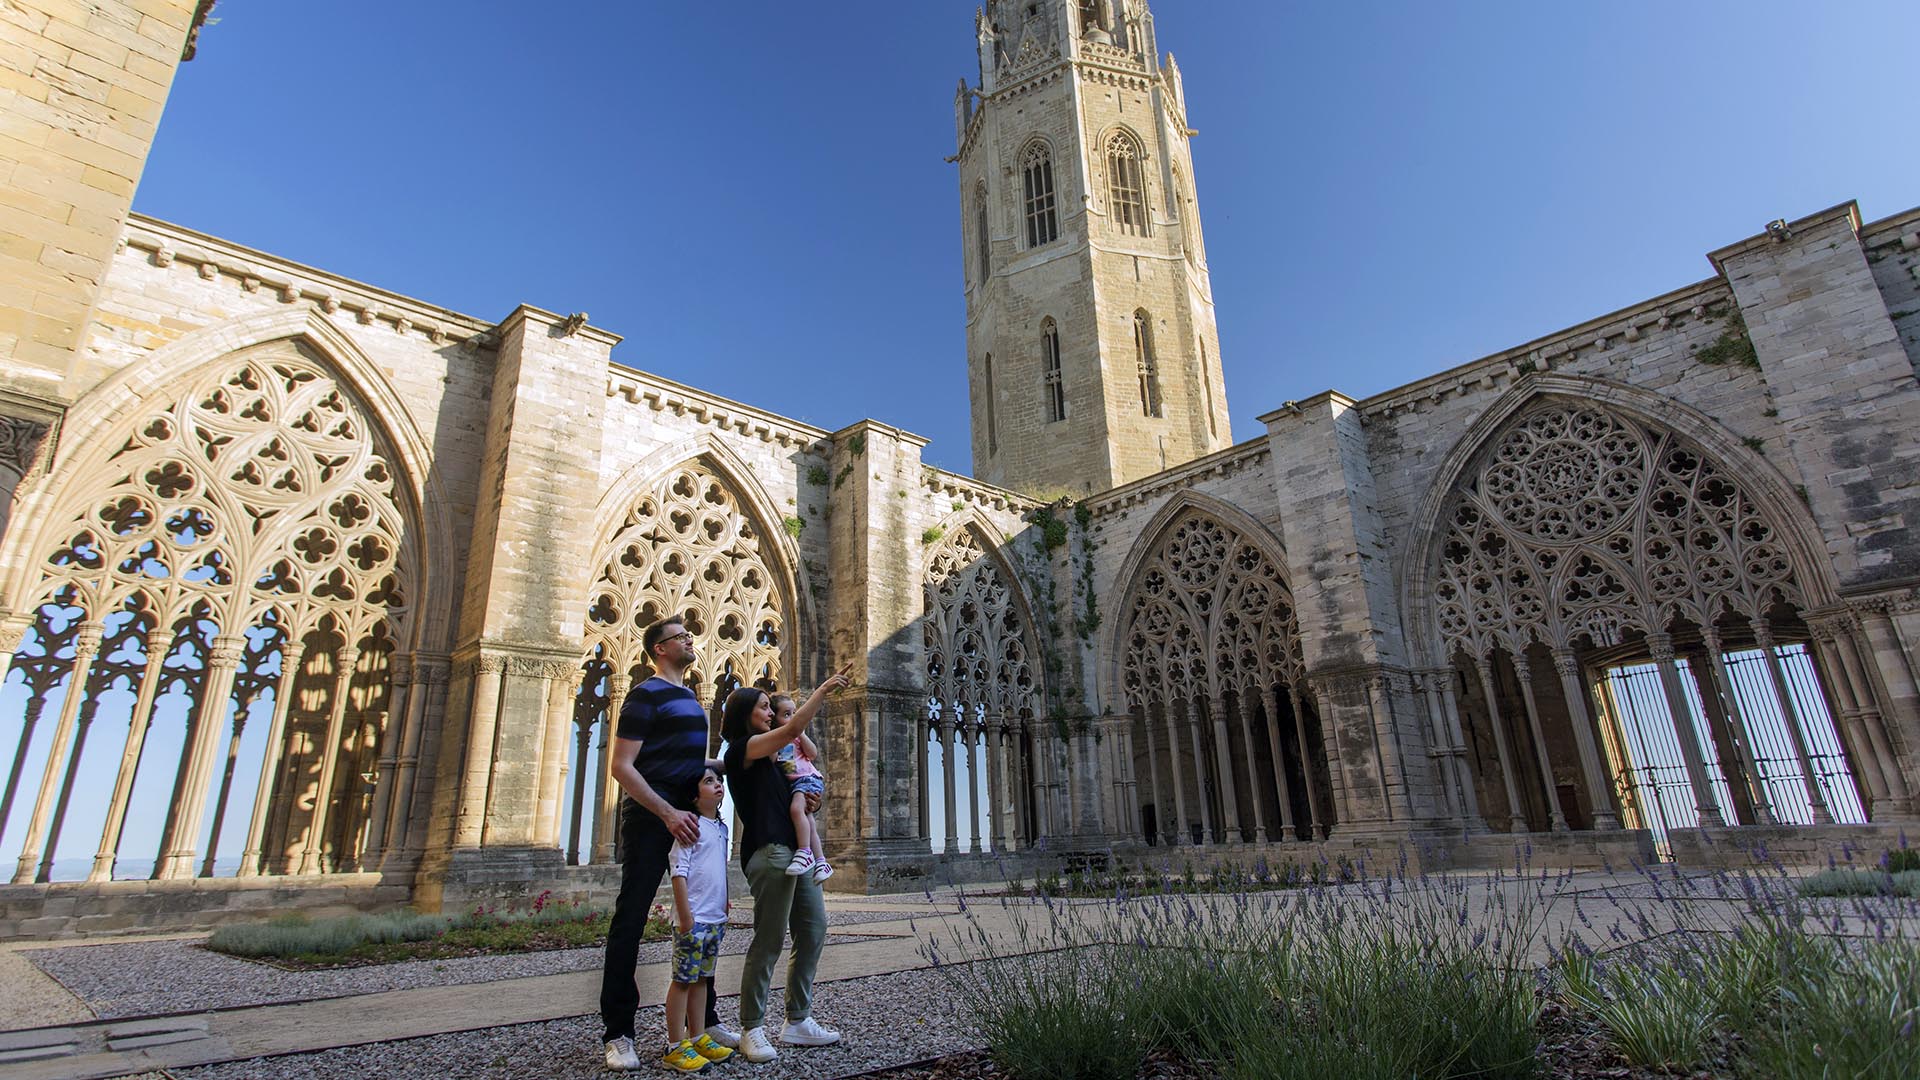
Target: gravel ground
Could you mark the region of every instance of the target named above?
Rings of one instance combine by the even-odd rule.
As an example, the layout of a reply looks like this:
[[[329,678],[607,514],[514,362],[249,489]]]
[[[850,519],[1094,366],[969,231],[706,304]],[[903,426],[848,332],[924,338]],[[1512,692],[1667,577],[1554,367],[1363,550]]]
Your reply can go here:
[[[174,1071],[176,1080],[340,1080],[480,1077],[492,1080],[600,1080],[605,1077],[599,1017],[583,1017]],[[743,1077],[812,1080],[857,1075],[877,1069],[978,1048],[961,1026],[940,972],[922,970],[821,984],[815,998],[817,1019],[844,1033],[842,1044],[821,1048],[781,1048],[779,1059],[767,1068],[730,1064],[726,1072]],[[662,1012],[655,1007],[641,1010],[637,1022],[644,1066],[638,1077],[671,1075],[647,1053],[662,1036]],[[783,995],[775,990],[768,1004],[769,1022],[783,1015]],[[721,1016],[730,1025],[737,1021],[735,997],[720,1001]]]
[[[35,950],[24,955],[104,1019],[309,1000],[431,986],[457,985],[595,969],[603,962],[602,947],[416,961],[343,969],[296,972],[200,948],[203,938]],[[749,927],[731,927],[722,944],[722,954],[744,953],[750,940]],[[664,962],[671,958],[671,941],[642,944],[638,963]],[[839,924],[880,921],[848,918]],[[830,943],[850,935],[830,935]]]

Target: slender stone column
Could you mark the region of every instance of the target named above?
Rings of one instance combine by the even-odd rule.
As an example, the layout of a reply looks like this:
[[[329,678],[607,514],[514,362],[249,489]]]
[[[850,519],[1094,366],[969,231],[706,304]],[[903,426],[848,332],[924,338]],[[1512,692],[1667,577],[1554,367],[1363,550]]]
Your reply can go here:
[[[1789,737],[1803,781],[1803,787],[1809,802],[1814,825],[1832,824],[1831,813],[1816,775],[1807,744],[1802,721],[1767,621],[1755,618],[1751,622],[1756,644],[1766,657],[1769,675],[1783,714]]]
[[[1276,688],[1271,684],[1267,684],[1257,704],[1264,708],[1264,720],[1276,788],[1280,819],[1279,840],[1296,839],[1297,835],[1291,802],[1290,783],[1279,734],[1278,698]],[[1244,696],[1241,700],[1243,719],[1250,707]]]
[[[1581,669],[1576,655],[1571,649],[1557,648],[1552,651],[1554,667],[1561,680],[1562,692],[1567,702],[1583,773],[1588,786],[1590,803],[1593,809],[1592,826],[1595,831],[1617,830],[1621,826],[1612,806],[1611,790],[1596,742],[1594,721],[1589,711]]]
[[[568,741],[566,732],[585,672],[580,668],[560,661],[548,664],[546,700],[547,707],[545,728],[542,736],[533,839],[536,846],[559,847],[559,810],[568,771]]]
[[[1086,757],[1084,750],[1085,727],[1077,727],[1073,721],[1068,721],[1068,733],[1065,745],[1067,760],[1064,782],[1060,785],[1066,802],[1068,835],[1079,836],[1084,833],[1084,802],[1082,785],[1087,774]]]
[[[325,742],[320,747],[321,766],[314,808],[298,872],[304,875],[321,872],[326,827],[331,815],[334,782],[337,775],[345,717],[351,685],[360,651],[352,646],[345,646],[336,653],[336,670]],[[337,867],[341,853],[335,851],[331,863]]]
[[[1133,705],[1133,716],[1140,724],[1145,734],[1147,759],[1149,767],[1150,789],[1156,808],[1154,835],[1149,839],[1156,844],[1163,842],[1165,833],[1164,824],[1167,805],[1165,801],[1152,723],[1151,701],[1143,701]],[[1143,813],[1136,820],[1143,819]]]
[[[1511,653],[1514,669],[1522,691],[1523,702],[1534,744],[1542,785],[1546,796],[1550,818],[1550,832],[1568,832],[1568,825],[1558,797],[1557,786],[1543,731],[1532,682],[1530,664],[1522,652]]]
[[[1321,799],[1311,763],[1311,754],[1304,714],[1304,703],[1298,684],[1290,682],[1288,686],[1288,698],[1296,731],[1297,742],[1302,756],[1303,778],[1306,784],[1313,837],[1308,838],[1325,840],[1330,835],[1330,823],[1321,805]]]
[[[1912,811],[1909,789],[1886,731],[1875,688],[1867,672],[1854,635],[1853,619],[1845,618],[1835,628],[1836,649],[1858,704],[1858,725],[1863,728],[1871,746],[1894,813],[1904,815]]]
[[[1220,819],[1216,839],[1221,842],[1244,842],[1246,838],[1246,823],[1241,813],[1237,798],[1236,770],[1233,765],[1225,704],[1223,694],[1217,689],[1207,695],[1208,709],[1214,732],[1216,772],[1220,779],[1221,803]]]
[[[1439,682],[1444,677],[1437,673],[1415,674],[1416,690],[1423,695],[1429,720],[1432,749],[1429,756],[1434,760],[1436,773],[1441,783],[1452,821],[1457,827],[1464,824],[1451,743],[1447,735],[1447,722],[1440,696]]]
[[[205,808],[218,736],[223,727],[235,675],[247,640],[237,635],[220,635],[213,640],[192,725],[185,772],[174,794],[174,811],[171,817],[171,827],[163,838],[161,859],[154,873],[155,879],[177,879],[191,876],[200,823]]]
[[[445,670],[443,660],[415,655],[411,663],[411,688],[406,700],[407,713],[404,736],[400,750],[394,761],[394,772],[391,778],[383,774],[382,781],[393,785],[393,800],[389,816],[388,841],[384,858],[408,849],[412,805],[427,718],[427,699],[436,685],[444,686]]]
[[[981,786],[978,763],[978,746],[981,727],[976,715],[968,719],[964,726],[963,732],[966,744],[966,756],[969,769],[968,798],[970,821],[969,852],[978,853],[982,850],[979,790]]]
[[[1254,842],[1267,843],[1268,835],[1256,764],[1255,743],[1246,686],[1235,691],[1235,710],[1238,714],[1245,749],[1247,773],[1247,788],[1254,815]],[[1242,818],[1242,835],[1245,839],[1245,822]],[[1225,728],[1224,718],[1220,726]],[[1224,713],[1224,702],[1220,707]]]
[[[937,724],[942,748],[944,824],[943,852],[949,854],[958,853],[957,807],[954,754],[955,721],[947,717],[944,713]]]
[[[307,652],[304,640],[289,640],[284,647],[281,672],[276,683],[274,711],[270,723],[246,841],[238,873],[241,878],[259,875],[263,843],[276,779],[286,738],[286,726],[296,681]]]
[[[1211,801],[1208,795],[1205,773],[1208,762],[1202,745],[1201,720],[1195,697],[1183,693],[1179,699],[1181,706],[1181,715],[1190,740],[1196,772],[1197,798],[1202,824],[1202,846],[1213,845],[1217,840]]]
[[[995,852],[1008,851],[1008,819],[1010,815],[1006,793],[1005,723],[1000,713],[996,712],[986,718],[986,730],[989,784],[989,815],[991,846]]]
[[[618,802],[622,792],[611,780],[611,749],[614,734],[617,730],[619,713],[630,688],[631,678],[627,673],[617,671],[610,676],[607,711],[600,728],[599,753],[595,779],[596,809],[593,832],[592,861],[597,864],[609,863],[613,859],[615,836],[618,826]]]
[[[1167,738],[1170,776],[1173,796],[1169,814],[1165,815],[1163,828],[1170,833],[1170,844],[1190,844],[1192,840],[1183,773],[1179,759],[1179,747],[1180,735],[1173,705],[1178,698],[1160,702],[1160,713]]]
[[[88,695],[90,668],[101,643],[103,628],[99,623],[89,622],[81,625],[75,640],[75,651],[68,686],[49,746],[42,779],[13,881],[15,885],[30,883],[36,879],[41,846],[45,843],[57,793],[57,782],[62,776],[71,748],[72,735],[82,702]]]
[[[463,767],[453,847],[471,849],[480,847],[484,833],[488,789],[493,755],[503,673],[506,665],[505,656],[482,654],[476,657],[473,679],[474,690]]]
[[[127,811],[145,738],[150,729],[152,708],[162,679],[162,666],[170,650],[174,636],[171,630],[156,628],[146,636],[146,662],[108,809],[100,841],[88,878],[89,882],[110,881],[117,856],[118,839]]]
[[[1529,832],[1529,826],[1521,810],[1515,771],[1499,703],[1499,699],[1489,656],[1481,653],[1473,658],[1479,675],[1487,706],[1489,723],[1494,739],[1508,800],[1509,827],[1511,832]]]
[[[1657,667],[1671,717],[1695,799],[1701,827],[1724,827],[1726,822],[1713,794],[1690,705],[1687,700],[1676,663],[1676,654],[1671,637],[1663,631],[1647,634],[1649,652]]]
[[[1717,628],[1710,624],[1702,627],[1707,669],[1715,694],[1719,697],[1733,735],[1741,766],[1748,778],[1748,789],[1756,824],[1765,826],[1777,823],[1765,781],[1754,754],[1751,734],[1725,664],[1722,639]]]
[[[390,721],[380,735],[379,752],[375,769],[376,785],[369,820],[366,849],[360,861],[364,867],[377,867],[385,852],[395,794],[397,763],[410,721],[408,706],[412,693],[413,659],[411,655],[394,656],[389,673],[390,691],[388,714]]]
[[[1441,702],[1451,743],[1449,754],[1462,804],[1463,818],[1468,829],[1480,830],[1485,828],[1478,803],[1476,782],[1467,761],[1467,749],[1456,690],[1454,669],[1450,666],[1439,674]]]

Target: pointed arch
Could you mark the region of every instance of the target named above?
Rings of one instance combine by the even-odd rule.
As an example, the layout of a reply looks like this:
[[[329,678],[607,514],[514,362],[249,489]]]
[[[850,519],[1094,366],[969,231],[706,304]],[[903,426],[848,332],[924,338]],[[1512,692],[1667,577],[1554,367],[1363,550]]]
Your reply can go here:
[[[612,556],[611,547],[650,495],[678,473],[695,466],[715,476],[739,502],[751,526],[751,541],[758,551],[774,557],[759,560],[772,579],[770,591],[786,620],[779,648],[781,666],[791,679],[804,659],[800,646],[801,636],[818,643],[817,621],[796,540],[787,533],[770,497],[753,472],[730,446],[711,432],[704,432],[647,455],[646,461],[626,472],[603,495],[592,516],[596,553],[578,580],[578,591],[591,611],[595,603],[591,587]],[[591,655],[599,639],[590,630],[583,648]]]
[[[1198,513],[1216,518],[1261,552],[1277,572],[1281,585],[1291,592],[1290,571],[1283,542],[1266,525],[1241,508],[1212,495],[1189,489],[1176,492],[1142,527],[1118,574],[1120,605],[1102,649],[1102,699],[1111,710],[1121,707],[1126,700],[1123,672],[1129,633],[1128,620],[1121,614],[1140,589],[1145,574],[1167,536],[1185,514]]]
[[[1815,528],[1784,475],[1714,419],[1665,395],[1590,376],[1561,373],[1528,374],[1488,408],[1456,442],[1433,477],[1413,519],[1401,599],[1411,656],[1416,663],[1440,666],[1448,662],[1437,617],[1435,550],[1451,527],[1449,517],[1469,473],[1512,422],[1543,401],[1561,400],[1611,413],[1694,444],[1731,476],[1774,529],[1808,608],[1837,602],[1837,585]]]
[[[398,490],[412,519],[409,557],[416,568],[414,637],[420,647],[444,648],[447,642],[419,640],[419,634],[452,633],[451,604],[459,589],[452,575],[452,529],[431,449],[410,409],[370,356],[314,306],[238,317],[196,330],[158,349],[89,390],[67,411],[56,455],[46,472],[19,493],[11,529],[0,544],[0,611],[18,608],[35,586],[38,570],[34,553],[43,549],[59,525],[48,511],[92,479],[94,467],[117,451],[109,435],[157,398],[234,353],[286,340],[312,351],[357,396],[398,465]]]

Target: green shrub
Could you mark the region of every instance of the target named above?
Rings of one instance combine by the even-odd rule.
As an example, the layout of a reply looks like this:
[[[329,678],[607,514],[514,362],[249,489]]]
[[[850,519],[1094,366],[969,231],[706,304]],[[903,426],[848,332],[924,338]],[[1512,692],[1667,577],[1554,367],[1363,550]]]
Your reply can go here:
[[[209,949],[240,956],[285,958],[346,952],[359,945],[427,940],[448,931],[451,922],[447,917],[409,913],[391,913],[374,915],[360,914],[316,920],[300,914],[281,916],[264,923],[231,925],[218,928],[206,944]]]
[[[1852,869],[1835,869],[1816,873],[1802,880],[1798,886],[1801,895],[1811,897],[1920,896],[1920,870],[1904,870],[1897,873]]]
[[[1888,851],[1882,858],[1882,868],[1889,873],[1896,874],[1920,870],[1920,849],[1902,847]]]

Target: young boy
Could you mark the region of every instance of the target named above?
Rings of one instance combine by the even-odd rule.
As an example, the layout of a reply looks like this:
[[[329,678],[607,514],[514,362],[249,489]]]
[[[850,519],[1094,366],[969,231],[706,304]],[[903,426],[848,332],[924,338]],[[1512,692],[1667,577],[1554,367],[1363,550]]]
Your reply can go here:
[[[790,809],[798,845],[785,873],[790,876],[810,875],[816,883],[826,881],[835,871],[825,858],[816,817],[806,811],[806,796],[810,793],[824,797],[824,777],[813,763],[819,754],[815,745],[804,733],[775,754],[775,761],[788,779],[792,790]],[[775,726],[784,725],[796,708],[795,700],[785,695],[774,695],[771,702],[775,716]]]
[[[665,1022],[668,1044],[663,1061],[669,1068],[683,1072],[698,1072],[733,1055],[733,1051],[714,1041],[705,1031],[706,994],[715,970],[728,910],[728,833],[718,814],[724,790],[720,775],[710,766],[700,780],[695,805],[699,821],[699,839],[692,846],[676,840],[669,858],[677,930],[671,979],[665,999]]]

